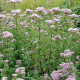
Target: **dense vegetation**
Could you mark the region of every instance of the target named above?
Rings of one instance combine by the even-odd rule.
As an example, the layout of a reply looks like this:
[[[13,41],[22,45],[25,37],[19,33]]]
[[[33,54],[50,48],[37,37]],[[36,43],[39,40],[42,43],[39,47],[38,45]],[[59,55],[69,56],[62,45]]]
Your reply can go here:
[[[3,0],[2,2],[1,0],[0,13],[0,80],[80,80],[80,11],[79,4],[80,2],[77,0],[76,1],[72,0],[65,0],[60,0],[61,3],[57,4],[58,1],[54,0],[55,1],[51,0],[28,0],[25,2],[26,0],[6,0],[8,1]],[[7,2],[8,4],[5,3]],[[60,7],[55,7],[58,6]]]
[[[68,8],[72,9],[77,8],[79,8],[80,6],[80,0],[23,0],[23,2],[22,3],[18,3],[16,6],[16,9],[21,9],[23,11],[26,9],[36,9],[38,7],[42,7],[42,6],[46,8],[47,9],[55,7]],[[9,3],[9,4],[6,2],[10,0],[0,0],[0,6],[2,6],[2,9],[7,11],[11,11],[11,9],[14,9],[13,5],[15,4]]]

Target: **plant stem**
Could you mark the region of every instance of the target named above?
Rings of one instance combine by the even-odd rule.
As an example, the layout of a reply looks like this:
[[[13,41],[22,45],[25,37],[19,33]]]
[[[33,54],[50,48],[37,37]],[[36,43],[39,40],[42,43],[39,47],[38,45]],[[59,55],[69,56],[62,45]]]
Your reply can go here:
[[[40,27],[38,25],[39,29],[39,56],[40,54]]]
[[[14,4],[14,10],[15,8],[15,2]]]
[[[18,24],[17,19],[17,14],[15,18],[16,24],[16,31],[18,35],[18,27],[17,29]]]
[[[49,61],[50,61],[52,50],[52,31],[50,34],[51,39],[50,42],[50,50],[49,57]],[[51,30],[51,29],[50,28],[50,30]]]
[[[39,57],[40,55],[40,36],[41,38],[40,33],[40,26],[39,26],[38,25],[39,31]],[[42,69],[41,63],[42,65],[41,59],[40,62],[41,71]],[[40,25],[40,22],[39,24]]]
[[[51,49],[52,45],[50,44],[50,49],[49,60],[50,62],[51,54],[52,50]],[[52,38],[52,34],[51,33],[51,38]],[[50,43],[52,43],[52,40],[51,41]]]

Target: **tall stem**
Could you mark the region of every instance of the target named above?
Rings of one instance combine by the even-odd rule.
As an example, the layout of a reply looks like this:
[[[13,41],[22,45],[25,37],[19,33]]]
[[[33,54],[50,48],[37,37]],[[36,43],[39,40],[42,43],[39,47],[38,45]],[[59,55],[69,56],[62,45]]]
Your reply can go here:
[[[52,45],[52,40],[51,38],[50,45],[50,49],[49,60],[50,62],[51,56],[52,48],[51,50],[52,46],[51,43]],[[52,34],[50,34],[50,35],[52,39]]]
[[[15,8],[15,2],[14,4],[14,10]]]
[[[39,28],[39,56],[40,54],[40,26],[38,26]]]
[[[40,30],[40,22],[38,27],[39,29],[39,57],[40,55],[40,37],[41,39]],[[40,59],[40,66],[42,70],[41,63],[42,63]]]
[[[16,31],[18,35],[18,27],[17,29],[18,24],[17,19],[17,14],[15,18],[16,24]]]
[[[52,47],[52,33],[50,28],[49,26],[50,34],[50,49],[49,58],[48,65],[49,63],[49,62],[51,59]],[[48,69],[48,75],[50,73],[49,69],[50,70],[49,64],[47,67]]]
[[[1,20],[0,22],[0,33],[1,31]]]

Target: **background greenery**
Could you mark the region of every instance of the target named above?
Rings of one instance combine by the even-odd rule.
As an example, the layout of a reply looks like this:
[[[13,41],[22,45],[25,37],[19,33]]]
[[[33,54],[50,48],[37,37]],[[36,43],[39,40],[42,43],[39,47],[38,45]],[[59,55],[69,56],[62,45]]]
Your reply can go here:
[[[28,8],[30,9],[34,9],[38,7],[42,7],[40,6],[47,8],[47,9],[50,8],[55,7],[68,8],[74,9],[75,8],[79,8],[80,6],[80,0],[23,0],[23,2],[22,3],[18,3],[16,6],[16,10],[18,8],[22,10],[23,11]],[[9,3],[7,3],[5,2],[9,0],[0,0],[0,11],[3,10],[4,10],[8,11],[13,9],[13,4]]]

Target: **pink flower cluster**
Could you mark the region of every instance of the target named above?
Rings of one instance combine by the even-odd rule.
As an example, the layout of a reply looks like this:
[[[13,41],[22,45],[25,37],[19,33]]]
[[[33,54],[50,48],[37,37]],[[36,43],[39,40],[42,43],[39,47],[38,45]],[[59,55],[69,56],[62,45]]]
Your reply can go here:
[[[56,27],[53,25],[51,25],[50,28],[54,29]]]
[[[46,14],[53,14],[54,13],[52,9],[48,9],[46,12],[48,13]]]
[[[26,13],[28,14],[32,14],[33,12],[34,11],[30,9],[26,9]]]
[[[79,29],[77,28],[69,28],[68,31],[74,33],[79,33]]]
[[[51,76],[53,80],[61,80],[63,77],[67,77],[69,75],[69,71],[71,70],[73,72],[74,71],[73,63],[64,63],[63,61],[62,64],[59,64],[59,68],[63,68],[61,70],[54,71],[51,73]],[[69,69],[71,69],[69,70]],[[67,78],[68,79],[68,78]]]
[[[10,61],[8,60],[2,60],[2,62],[7,63]]]
[[[16,39],[14,39],[10,41],[12,43],[16,41]]]
[[[18,9],[16,10],[12,10],[11,12],[14,16],[20,13],[22,11]]]
[[[76,56],[76,59],[79,59],[79,56]]]
[[[56,38],[61,40],[61,36],[59,35],[53,37],[57,37]]]
[[[71,14],[73,12],[69,9],[64,9],[60,10],[65,13],[63,14]]]
[[[68,70],[70,68],[72,68],[72,66],[70,66],[74,64],[72,63],[68,63],[62,62],[62,64],[59,64],[59,67],[63,67],[63,69]]]
[[[46,20],[45,22],[48,24],[52,25],[53,24],[53,20]]]
[[[54,24],[59,23],[60,23],[60,19],[56,18],[53,19]]]
[[[29,33],[27,32],[23,33],[27,36],[29,36]]]
[[[59,7],[54,7],[56,8],[52,8],[52,10],[55,14],[56,13],[61,11]]]
[[[43,7],[39,7],[37,8],[36,8],[35,12],[38,12],[45,13],[45,8]]]
[[[4,55],[2,54],[0,54],[0,58],[4,57]]]
[[[21,60],[17,60],[16,62],[17,64],[21,64],[23,62]]]
[[[25,79],[18,78],[15,80],[23,80]]]
[[[2,80],[8,80],[8,77],[2,77]]]
[[[3,72],[4,69],[0,69],[0,72]]]
[[[22,2],[22,0],[11,0],[7,1],[7,3],[13,3]]]
[[[7,26],[11,29],[16,28],[16,26],[13,22],[9,22]]]
[[[59,7],[54,7],[56,8],[49,9],[45,12],[51,14],[59,13],[61,11]]]
[[[75,14],[73,14],[69,16],[73,19],[74,19],[78,16]]]
[[[36,14],[31,14],[33,15],[28,16],[33,19],[38,18],[42,19],[42,17]]]
[[[33,44],[38,43],[38,39],[37,41],[34,41]]]
[[[20,67],[18,68],[14,71],[18,74],[22,74],[20,75],[25,76],[26,72],[25,74],[25,67]]]
[[[71,76],[70,74],[66,80],[76,80],[76,76],[75,73],[72,73]]]
[[[40,33],[43,33],[48,34],[48,32],[44,30],[40,30]]]
[[[60,19],[56,18],[52,19],[54,20],[46,20],[45,22],[48,24],[52,25],[53,24],[60,23]]]
[[[55,80],[59,80],[63,77],[68,75],[69,73],[67,70],[63,69],[61,70],[53,71],[51,74],[52,79]]]
[[[68,57],[75,53],[76,52],[72,52],[68,49],[67,49],[63,51],[65,52],[64,53],[60,53],[60,56],[67,57]]]
[[[17,77],[19,75],[15,74],[12,74],[13,77]]]
[[[46,74],[44,74],[44,80],[51,80],[50,77]]]
[[[4,18],[5,18],[5,16],[1,14],[0,15],[0,20]]]
[[[3,38],[8,38],[13,37],[13,34],[10,32],[6,31],[4,32],[3,33]]]

